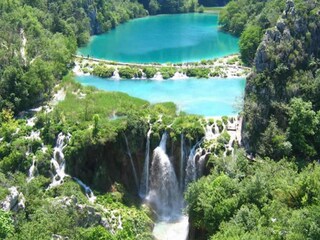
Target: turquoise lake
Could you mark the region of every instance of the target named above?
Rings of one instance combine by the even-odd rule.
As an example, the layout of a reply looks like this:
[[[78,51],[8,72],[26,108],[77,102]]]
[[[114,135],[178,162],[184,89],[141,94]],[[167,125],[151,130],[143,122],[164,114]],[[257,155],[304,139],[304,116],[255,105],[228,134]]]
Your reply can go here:
[[[219,78],[207,79],[199,79],[191,78],[180,80],[165,80],[161,81],[151,80],[123,80],[104,79],[93,76],[78,76],[77,80],[84,85],[94,86],[101,90],[125,92],[132,96],[147,100],[152,103],[166,102],[169,101],[173,102],[177,105],[179,110],[192,114],[196,114],[206,116],[236,115],[238,112],[236,105],[242,101],[245,87],[245,79],[241,78],[233,78],[223,79]]]
[[[123,62],[149,63],[153,62],[164,63],[172,63],[198,61],[205,59],[210,59],[224,56],[239,52],[238,43],[238,38],[232,36],[218,30],[218,16],[214,14],[207,14],[191,13],[189,14],[161,15],[136,19],[120,25],[114,29],[104,34],[92,37],[90,43],[86,46],[78,50],[78,54],[97,58]]]

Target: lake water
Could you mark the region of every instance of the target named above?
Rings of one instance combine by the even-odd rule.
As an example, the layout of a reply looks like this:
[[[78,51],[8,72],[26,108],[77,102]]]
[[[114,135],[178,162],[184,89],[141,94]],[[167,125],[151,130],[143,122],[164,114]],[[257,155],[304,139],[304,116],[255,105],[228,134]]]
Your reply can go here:
[[[132,20],[102,35],[92,37],[90,43],[86,46],[78,50],[78,54],[89,55],[92,57],[116,61],[125,62],[148,63],[152,62],[165,63],[172,62],[170,63],[197,61],[204,59],[210,59],[224,56],[239,52],[238,43],[238,38],[232,36],[218,30],[218,16],[214,14],[207,14],[191,13],[189,14],[163,15],[148,17]]]
[[[205,79],[199,79],[191,78],[180,80],[164,80],[160,81],[154,80],[121,80],[105,79],[93,76],[78,76],[77,80],[84,85],[94,86],[101,90],[125,92],[132,96],[147,100],[152,103],[166,102],[170,101],[175,103],[178,106],[179,110],[192,114],[196,114],[206,116],[211,116],[236,115],[239,110],[236,106],[242,101],[245,87],[245,78],[231,78],[223,79],[219,78]]]

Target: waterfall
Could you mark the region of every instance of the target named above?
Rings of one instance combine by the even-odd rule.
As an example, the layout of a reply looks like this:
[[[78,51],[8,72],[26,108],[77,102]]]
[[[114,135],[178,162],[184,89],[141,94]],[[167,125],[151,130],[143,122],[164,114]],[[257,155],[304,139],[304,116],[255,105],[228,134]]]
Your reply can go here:
[[[29,168],[27,182],[29,182],[33,179],[35,174],[37,170],[36,165],[36,158],[37,157],[33,156],[33,161],[31,167]]]
[[[119,74],[119,72],[117,68],[114,72],[112,77],[111,78],[116,80],[120,80],[121,78]]]
[[[65,177],[68,176],[65,172],[65,159],[64,155],[63,150],[66,146],[66,143],[70,141],[71,136],[69,133],[67,136],[62,133],[60,133],[57,138],[56,145],[54,148],[53,158],[51,160],[51,166],[55,172],[56,173],[53,177],[52,179],[52,183],[49,185],[48,189],[60,185]]]
[[[203,176],[204,171],[206,162],[207,155],[206,151],[202,156],[200,156],[197,167],[197,178],[199,178]]]
[[[96,199],[96,197],[90,187],[86,185],[79,179],[75,177],[72,178],[85,190],[85,193],[87,197],[88,198],[90,203],[94,204],[94,203]]]
[[[219,135],[219,128],[217,124],[217,121],[215,121],[215,135]]]
[[[211,125],[207,124],[205,128],[205,138],[206,140],[210,140],[214,139],[215,135],[213,133],[213,124]]]
[[[195,181],[196,179],[196,168],[195,157],[197,144],[195,145],[194,145],[190,151],[190,153],[188,157],[186,170],[185,177],[185,188],[187,187],[189,183]]]
[[[180,192],[178,183],[176,175],[173,167],[166,152],[166,146],[168,135],[166,131],[162,136],[159,146],[154,150],[151,168],[150,183],[150,189],[147,198],[149,202],[154,208],[158,215],[161,220],[170,220],[179,218],[181,215],[182,201],[182,197]]]
[[[185,158],[184,149],[185,143],[184,134],[181,134],[181,138],[180,155],[180,182],[179,180],[180,186],[180,191],[183,192],[184,190],[184,180],[183,182],[184,172]]]
[[[189,78],[186,74],[178,72],[177,71],[171,79],[173,80],[188,79]]]
[[[190,153],[188,157],[186,170],[185,173],[185,189],[188,185],[188,184],[196,180],[197,176],[196,159],[197,155],[196,151],[199,146],[203,141],[205,139],[202,139],[194,145],[190,151]]]
[[[163,77],[161,73],[159,72],[157,72],[154,76],[154,77],[150,79],[155,80],[161,81],[162,79],[163,81]]]
[[[141,179],[140,187],[139,191],[139,195],[141,198],[145,198],[148,192],[149,188],[149,174],[150,156],[150,138],[152,131],[152,126],[150,123],[150,127],[149,130],[147,134],[146,149],[145,156],[145,160],[144,164],[143,173]]]
[[[130,159],[130,161],[134,177],[134,179],[137,189],[139,189],[138,179],[136,171],[132,157],[128,142],[126,135],[124,133],[124,137],[127,149],[127,153]]]

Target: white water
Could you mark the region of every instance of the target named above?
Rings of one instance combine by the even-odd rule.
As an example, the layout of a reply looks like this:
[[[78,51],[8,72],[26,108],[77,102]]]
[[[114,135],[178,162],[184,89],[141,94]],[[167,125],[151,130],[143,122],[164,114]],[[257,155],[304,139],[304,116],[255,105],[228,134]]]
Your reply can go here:
[[[37,119],[37,117],[33,117],[28,119],[27,120],[27,124],[26,125],[31,127],[35,126],[35,123]]]
[[[207,140],[211,140],[215,138],[215,134],[213,132],[213,125],[215,124],[209,125],[210,124],[206,125],[205,130],[205,139]]]
[[[27,182],[30,182],[34,177],[37,170],[36,165],[36,158],[37,157],[33,156],[33,161],[31,167],[29,168]]]
[[[51,168],[54,170],[55,174],[53,175],[52,182],[49,186],[48,189],[59,185],[64,182],[63,181],[66,176],[68,176],[65,172],[65,159],[63,151],[64,147],[65,148],[71,137],[70,133],[67,136],[62,133],[61,132],[58,136],[54,150],[53,157],[51,160]]]
[[[137,189],[139,189],[139,183],[136,171],[132,157],[128,142],[126,135],[124,133],[124,137],[127,149],[127,153],[130,159],[130,161],[134,177],[134,179]]]
[[[25,34],[24,29],[21,28],[20,33],[22,41],[22,44],[20,49],[20,53],[25,65],[27,64],[26,53],[26,48],[27,40]]]
[[[195,160],[196,156],[196,149],[199,144],[199,142],[195,144],[190,151],[190,153],[188,157],[186,169],[185,174],[185,188],[187,188],[188,184],[196,180],[196,164]]]
[[[200,157],[198,162],[197,169],[197,176],[199,179],[202,175],[203,176],[206,163],[206,161],[207,153],[206,153]]]
[[[119,80],[122,78],[120,77],[118,69],[116,69],[113,74],[112,79]]]
[[[175,80],[188,79],[189,78],[186,74],[178,72],[177,71],[171,79]]]
[[[85,193],[87,197],[88,198],[90,203],[94,204],[96,199],[96,197],[90,187],[85,184],[79,179],[75,177],[72,178],[85,190]]]
[[[150,138],[152,131],[152,126],[150,123],[150,127],[149,130],[147,134],[146,148],[145,159],[144,165],[143,172],[141,179],[140,187],[139,191],[139,195],[141,198],[145,198],[149,190],[149,174],[150,156]]]
[[[215,121],[215,135],[219,135],[219,128],[217,124],[217,121]]]
[[[174,222],[162,222],[156,223],[154,228],[153,231],[153,236],[154,236],[156,240],[186,240],[188,236],[189,228],[188,217],[183,215],[180,219]]]
[[[30,135],[26,137],[25,138],[32,141],[39,140],[39,141],[41,140],[40,135],[40,131],[31,131]]]
[[[147,200],[154,209],[158,215],[158,219],[164,221],[170,221],[175,219],[179,219],[181,215],[183,199],[179,190],[179,186],[175,172],[173,167],[166,152],[166,146],[168,135],[166,132],[162,136],[161,142],[158,147],[154,150],[151,168],[150,183],[150,189],[147,198]]]
[[[181,134],[181,138],[180,153],[180,182],[179,180],[180,186],[180,191],[183,192],[184,190],[184,183],[183,179],[184,175],[185,156],[184,152],[185,142],[184,134]]]
[[[163,77],[161,73],[159,72],[157,72],[154,76],[154,77],[150,79],[155,80],[161,81],[162,79],[163,81]]]

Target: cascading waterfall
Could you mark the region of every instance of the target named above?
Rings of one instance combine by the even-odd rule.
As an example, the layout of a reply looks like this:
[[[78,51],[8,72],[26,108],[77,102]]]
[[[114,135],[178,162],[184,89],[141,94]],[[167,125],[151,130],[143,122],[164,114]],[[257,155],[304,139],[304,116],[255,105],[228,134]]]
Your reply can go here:
[[[213,125],[215,124],[209,125],[210,124],[206,125],[205,130],[205,139],[209,140],[214,139],[215,135],[213,133]]]
[[[137,189],[139,189],[139,183],[136,171],[132,157],[128,142],[126,135],[124,133],[124,137],[127,149],[127,153],[130,159],[130,161],[134,177],[134,179]]]
[[[185,187],[187,187],[189,183],[195,181],[196,177],[196,165],[195,161],[196,145],[194,145],[190,151],[190,155],[189,153],[186,169],[185,180]]]
[[[185,173],[185,189],[188,185],[188,184],[196,180],[197,176],[196,165],[196,152],[197,148],[202,142],[202,140],[201,140],[194,145],[190,151],[190,153],[188,157],[186,170]]]
[[[201,149],[200,150],[201,152],[204,151],[204,154],[203,152],[199,159],[197,167],[197,178],[201,178],[199,177],[203,176],[206,162],[207,154],[207,152],[205,150]]]
[[[180,184],[180,191],[183,192],[184,190],[184,180],[183,182],[184,174],[185,158],[184,149],[185,145],[185,141],[184,134],[181,134],[181,138],[180,153],[180,182],[179,180]]]
[[[90,187],[85,184],[79,179],[75,177],[72,178],[85,190],[85,193],[87,197],[88,198],[90,203],[94,204],[94,203],[96,199],[96,197]]]
[[[51,160],[51,166],[55,172],[57,174],[53,175],[52,182],[49,186],[48,189],[60,185],[63,181],[66,176],[68,176],[65,172],[65,159],[63,151],[64,147],[65,148],[71,137],[71,134],[65,135],[61,132],[58,136],[54,150],[53,157]]]
[[[118,69],[116,69],[113,74],[112,79],[119,80],[122,78],[120,77]]]
[[[215,135],[219,135],[220,131],[219,133],[219,127],[218,126],[217,121],[215,121]]]
[[[162,136],[159,146],[154,150],[151,168],[150,183],[150,189],[147,198],[148,202],[153,206],[158,215],[160,220],[171,220],[179,218],[181,215],[182,201],[183,203],[181,194],[179,190],[179,186],[175,172],[173,167],[166,152],[166,146],[168,135],[166,131]]]
[[[139,195],[141,198],[145,198],[148,192],[149,188],[149,174],[150,156],[150,138],[152,131],[152,126],[150,123],[150,127],[147,134],[146,149],[144,166],[140,184]]]
[[[34,177],[37,170],[36,165],[36,158],[37,157],[33,156],[33,161],[31,167],[29,168],[27,182],[30,182]]]

